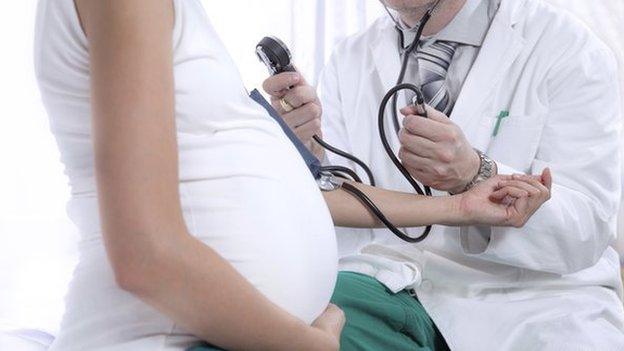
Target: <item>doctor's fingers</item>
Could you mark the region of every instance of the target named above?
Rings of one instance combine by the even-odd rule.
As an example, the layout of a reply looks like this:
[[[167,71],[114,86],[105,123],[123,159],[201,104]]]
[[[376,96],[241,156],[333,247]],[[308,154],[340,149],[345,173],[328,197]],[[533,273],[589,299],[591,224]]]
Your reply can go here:
[[[426,105],[427,115],[428,118],[437,122],[439,122],[443,124],[454,124],[450,118],[448,116],[441,112],[428,105]]]
[[[507,205],[507,219],[504,225],[513,227],[518,228],[522,228],[528,221],[534,212],[533,208],[530,204],[530,198],[527,196],[519,197],[511,196],[506,197],[502,202]]]
[[[299,85],[306,84],[302,76],[297,72],[284,72],[268,78],[263,82],[263,88],[266,93],[272,96],[281,97],[288,91],[288,89]]]
[[[423,157],[412,152],[408,149],[404,147],[400,147],[398,154],[398,157],[402,162],[405,165],[412,168],[424,171],[430,167],[432,163],[431,159]]]
[[[432,159],[422,157],[410,152],[404,148],[401,148],[398,155],[400,159],[405,166],[413,171],[412,174],[417,180],[428,186],[438,185],[447,180],[449,172],[449,168],[445,165],[434,162]]]
[[[541,178],[542,181],[545,186],[550,190],[552,189],[553,181],[552,173],[550,168],[545,168],[542,173]]]
[[[515,174],[512,179],[526,182],[537,188],[544,193],[549,193],[552,185],[552,181],[544,181],[544,176],[540,175],[536,176],[532,175]]]
[[[293,88],[287,91],[283,98],[293,107],[296,108],[308,103],[316,103],[321,106],[316,92],[312,86],[306,85],[301,85]],[[273,96],[271,100],[275,99]]]
[[[511,197],[516,199],[523,198],[529,198],[529,193],[525,189],[517,187],[511,186],[505,186],[493,192],[490,196],[491,200],[501,201],[507,197]]]
[[[434,141],[441,141],[449,139],[456,139],[456,131],[450,130],[449,126],[433,120],[414,115],[408,115],[403,120],[403,127],[412,134]]]
[[[291,95],[284,96],[283,98],[271,97],[271,104],[278,113],[283,116],[285,114],[309,104],[314,104],[318,110],[319,117],[322,112],[322,106],[315,93],[313,89],[312,90],[304,89],[308,92],[301,91],[301,95],[298,93]],[[284,105],[285,103],[292,108],[290,110],[286,110]]]
[[[419,115],[418,110],[416,107],[416,106],[409,104],[411,105],[406,106],[401,109],[400,108],[400,113],[404,116],[415,115]]]
[[[427,117],[433,120],[441,123],[446,124],[452,123],[448,116],[441,112],[428,105],[424,105],[427,113]],[[401,114],[405,116],[414,115],[418,115],[418,109],[413,105],[408,105],[400,110]]]
[[[425,170],[420,167],[412,167],[405,163],[404,166],[408,171],[411,176],[417,181],[423,185],[431,187],[438,184],[435,178],[429,172]]]
[[[529,182],[520,180],[508,180],[499,182],[499,187],[511,186],[525,190],[529,195],[529,196],[534,198],[539,197],[546,197],[548,192],[543,185],[539,186],[539,187],[534,185]]]
[[[319,119],[313,119],[305,124],[298,127],[293,130],[296,135],[302,142],[306,143],[312,140],[313,136],[317,135],[321,136],[321,123]]]
[[[427,139],[410,133],[404,129],[399,130],[399,140],[402,147],[406,149],[410,152],[416,155],[426,158],[435,158],[437,150],[435,143]]]
[[[289,127],[293,130],[313,120],[317,119],[320,126],[320,120],[322,112],[321,108],[316,104],[312,103],[308,103],[292,111],[288,112],[283,111],[279,111],[282,117]]]

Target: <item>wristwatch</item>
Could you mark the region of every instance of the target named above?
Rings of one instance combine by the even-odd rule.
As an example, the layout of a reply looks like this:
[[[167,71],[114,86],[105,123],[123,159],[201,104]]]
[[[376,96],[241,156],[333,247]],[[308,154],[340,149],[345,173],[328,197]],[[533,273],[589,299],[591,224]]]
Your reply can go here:
[[[477,184],[485,181],[493,177],[496,166],[495,161],[494,161],[482,152],[480,150],[474,149],[479,156],[480,160],[480,166],[477,174],[468,184],[464,190],[464,193],[472,188]]]

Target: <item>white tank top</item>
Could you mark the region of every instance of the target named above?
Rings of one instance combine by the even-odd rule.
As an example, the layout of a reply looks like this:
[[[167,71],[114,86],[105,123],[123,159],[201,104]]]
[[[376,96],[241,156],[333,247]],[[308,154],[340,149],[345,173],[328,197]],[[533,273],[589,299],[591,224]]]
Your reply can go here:
[[[180,194],[186,223],[191,233],[216,250],[274,302],[309,323],[318,316],[326,306],[333,290],[337,269],[335,235],[329,212],[319,191],[305,164],[278,126],[259,105],[249,98],[236,67],[208,20],[199,0],[175,0],[175,25],[173,33],[175,87],[175,107],[179,153]],[[101,240],[94,175],[94,155],[91,135],[89,45],[79,23],[73,0],[40,0],[37,22],[35,53],[37,75],[44,102],[72,190],[67,212],[80,229],[84,241]]]

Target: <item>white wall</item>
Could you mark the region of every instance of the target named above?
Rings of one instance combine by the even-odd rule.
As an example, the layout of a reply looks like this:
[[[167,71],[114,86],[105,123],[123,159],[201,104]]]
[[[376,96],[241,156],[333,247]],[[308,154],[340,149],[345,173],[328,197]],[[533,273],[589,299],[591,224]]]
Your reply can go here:
[[[378,17],[382,12],[382,8],[378,2],[373,0],[266,0],[262,1],[252,0],[223,1],[209,0],[202,0],[209,17],[239,68],[248,88],[260,87],[268,72],[255,56],[255,46],[264,36],[273,35],[283,40],[292,51],[294,63],[312,84],[315,81],[324,63],[328,59],[335,44],[347,35],[358,31]],[[232,21],[230,16],[212,16],[216,13],[235,14],[238,21]],[[239,11],[244,8],[244,12]]]

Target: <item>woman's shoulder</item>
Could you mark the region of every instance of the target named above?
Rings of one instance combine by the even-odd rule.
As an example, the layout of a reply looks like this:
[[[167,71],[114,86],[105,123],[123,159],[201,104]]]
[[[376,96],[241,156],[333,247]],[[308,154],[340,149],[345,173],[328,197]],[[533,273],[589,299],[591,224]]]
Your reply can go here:
[[[73,0],[38,0],[36,24],[38,32],[43,31],[47,32],[52,31],[56,34],[61,34],[60,28],[61,29],[65,30],[67,35],[72,35],[81,34],[77,37],[84,37],[84,33],[81,26],[75,1]]]
[[[35,34],[35,66],[37,73],[46,68],[55,64],[73,65],[77,64],[84,65],[88,65],[88,53],[87,49],[88,45],[86,37],[82,29],[74,0],[39,0],[37,10]],[[54,67],[54,69],[59,69],[59,67]]]

